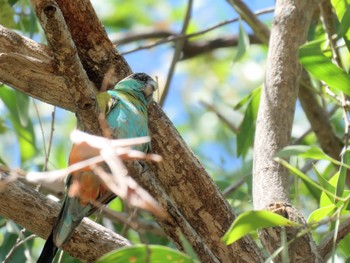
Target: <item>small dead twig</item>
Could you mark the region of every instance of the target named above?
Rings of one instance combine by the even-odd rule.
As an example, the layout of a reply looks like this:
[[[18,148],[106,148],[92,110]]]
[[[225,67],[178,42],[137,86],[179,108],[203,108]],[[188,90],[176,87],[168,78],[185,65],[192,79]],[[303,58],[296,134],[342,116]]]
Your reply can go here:
[[[175,50],[171,64],[169,69],[167,78],[166,83],[163,90],[161,94],[160,102],[160,105],[163,105],[168,93],[170,86],[171,81],[176,67],[176,65],[180,58],[186,39],[179,39],[181,40],[177,40],[175,46]],[[190,21],[192,8],[193,0],[188,0],[188,4],[186,13],[181,31],[182,36],[186,33],[189,22]]]
[[[3,263],[7,263],[10,262],[11,258],[16,250],[17,249],[23,244],[28,241],[38,236],[34,234],[33,234],[27,237],[22,240],[21,241],[21,236],[23,236],[26,230],[24,227],[20,232],[20,233],[16,241],[16,242],[6,256],[3,262]]]
[[[153,197],[136,182],[133,178],[128,175],[128,171],[121,160],[140,159],[146,159],[156,161],[160,161],[161,157],[157,155],[144,153],[130,148],[132,146],[149,142],[149,137],[145,137],[130,139],[113,140],[89,134],[76,130],[71,133],[71,139],[74,144],[70,155],[71,165],[65,169],[49,172],[34,172],[28,173],[26,177],[29,182],[40,183],[46,185],[58,180],[62,180],[70,173],[73,177],[73,184],[68,194],[74,196],[79,194],[80,181],[75,178],[75,172],[90,170],[97,176],[110,191],[127,201],[131,205],[145,209],[161,217],[165,217],[165,212],[159,206]],[[97,165],[101,163],[107,164],[111,172],[107,172],[102,168]]]

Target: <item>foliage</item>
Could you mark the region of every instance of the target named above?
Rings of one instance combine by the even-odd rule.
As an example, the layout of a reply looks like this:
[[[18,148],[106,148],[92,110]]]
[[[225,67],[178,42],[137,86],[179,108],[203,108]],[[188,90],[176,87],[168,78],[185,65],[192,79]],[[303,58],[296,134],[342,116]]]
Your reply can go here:
[[[163,246],[151,245],[138,245],[127,248],[120,249],[116,251],[111,252],[107,254],[97,261],[99,263],[106,263],[119,261],[124,262],[129,262],[142,263],[147,261],[156,263],[157,262],[161,263],[166,259],[167,262],[175,263],[178,262],[188,263],[197,262],[186,255],[173,249],[167,248]]]

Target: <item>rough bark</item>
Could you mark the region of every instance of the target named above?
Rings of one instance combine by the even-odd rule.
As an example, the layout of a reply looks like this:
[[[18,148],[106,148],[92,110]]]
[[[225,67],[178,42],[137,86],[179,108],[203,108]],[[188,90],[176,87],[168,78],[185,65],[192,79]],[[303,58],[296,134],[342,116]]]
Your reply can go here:
[[[213,253],[223,262],[251,262],[251,260],[258,262],[262,260],[261,253],[255,246],[250,246],[252,240],[247,237],[243,238],[240,242],[233,243],[230,247],[221,243],[220,239],[228,229],[231,223],[235,218],[229,205],[220,191],[210,177],[201,164],[188,147],[165,114],[161,110],[158,105],[154,104],[149,110],[151,124],[150,129],[152,136],[152,148],[154,152],[163,156],[172,156],[168,161],[159,163],[150,163],[149,167],[158,175],[158,179],[171,199],[175,201],[180,211],[189,223],[203,239]],[[249,250],[249,254],[238,254],[234,251],[241,251],[246,249]],[[210,222],[208,225],[201,222]]]
[[[298,47],[305,42],[311,18],[318,1],[286,0],[288,1],[277,1],[270,39],[265,80],[258,113],[254,147],[253,180],[253,200],[255,209],[270,209],[275,204],[289,204],[289,183],[287,170],[280,164],[274,161],[275,154],[290,143],[292,126],[301,72],[301,67],[298,60]],[[289,258],[306,262],[321,262],[320,257],[310,234],[298,239],[289,247]],[[271,254],[280,246],[278,229],[269,229],[261,233],[261,241]],[[295,221],[303,222],[304,220],[297,210],[289,205],[282,205],[280,209],[284,210],[283,215]],[[280,257],[275,260],[279,263]],[[306,248],[309,253],[304,253]]]
[[[325,260],[329,258],[331,255],[333,251],[334,241],[334,234],[335,233],[331,232],[320,242],[319,246],[319,250],[321,255]],[[339,228],[335,244],[337,244],[346,236],[350,233],[350,218],[347,218],[346,220],[339,225]]]
[[[165,200],[173,200],[170,202],[158,201],[168,210],[171,217],[168,222],[160,222],[173,241],[179,239],[181,232],[185,233],[187,239],[191,241],[196,240],[193,244],[198,254],[204,262],[225,262],[234,258],[248,262],[262,262],[264,257],[250,237],[245,238],[230,246],[223,245],[219,239],[228,228],[234,217],[232,211],[218,189],[199,162],[187,148],[168,119],[164,124],[164,114],[158,106],[152,105],[150,111],[150,130],[154,133],[151,140],[155,145],[154,149],[163,155],[164,161],[159,167],[154,165],[147,172],[139,174],[139,163],[133,162],[128,164],[129,170],[138,172],[130,174],[136,179],[144,178],[145,186],[153,196],[159,196],[158,191],[163,194]],[[105,33],[93,10],[89,1],[85,0],[79,1],[56,1],[61,9],[83,65],[90,80],[94,82],[96,87],[100,87],[102,82],[99,76],[108,75],[106,71],[114,65],[111,80],[118,80],[131,70],[126,63],[117,53]],[[71,97],[64,101],[59,97],[64,97],[68,90],[65,82],[56,76],[56,72],[45,72],[44,76],[60,83],[62,90],[58,91],[53,83],[48,84],[47,80],[35,83],[36,79],[40,80],[41,76],[36,75],[30,80],[36,84],[35,88],[24,81],[14,79],[14,73],[17,79],[22,79],[21,71],[2,67],[0,71],[1,81],[30,95],[35,94],[36,97],[54,105],[75,111],[75,105]],[[11,53],[11,50],[0,50],[1,53]],[[19,57],[29,59],[22,54],[15,54]],[[36,61],[35,68],[42,61]],[[94,26],[84,28],[84,24]],[[157,138],[157,132],[161,135],[160,139]],[[88,31],[90,36],[85,37]],[[19,64],[19,68],[25,65]],[[37,57],[33,53],[32,57]],[[11,77],[6,77],[8,73]],[[175,242],[180,247],[179,242]]]
[[[95,120],[99,113],[99,110],[95,94],[92,83],[89,80],[77,53],[77,50],[71,36],[58,5],[53,1],[42,1],[32,0],[31,3],[44,30],[49,47],[53,54],[54,60],[54,67],[57,75],[62,76],[64,79],[70,95],[74,102],[76,115],[79,120],[79,124],[82,125],[81,129],[86,130],[94,134],[101,135],[101,130],[98,124]]]
[[[16,223],[21,225],[31,232],[45,239],[47,238],[51,231],[52,226],[61,206],[56,202],[50,199],[19,181],[15,181],[8,184],[3,192],[0,192],[0,214],[5,217],[14,219]],[[112,250],[130,245],[129,241],[123,237],[86,218],[78,227],[73,237],[63,248],[72,256],[88,262],[93,262],[106,253]],[[0,172],[0,179],[6,175]]]
[[[254,180],[253,197],[255,209],[262,209],[275,202],[289,202],[289,188],[286,168],[275,162],[273,159],[278,151],[289,144],[294,113],[297,96],[301,70],[297,55],[298,47],[305,42],[310,22],[310,18],[313,13],[313,9],[317,1],[306,2],[299,0],[294,1],[276,1],[275,15],[272,27],[268,56],[266,75],[259,108],[257,120],[257,124],[254,148],[254,165],[253,172]]]

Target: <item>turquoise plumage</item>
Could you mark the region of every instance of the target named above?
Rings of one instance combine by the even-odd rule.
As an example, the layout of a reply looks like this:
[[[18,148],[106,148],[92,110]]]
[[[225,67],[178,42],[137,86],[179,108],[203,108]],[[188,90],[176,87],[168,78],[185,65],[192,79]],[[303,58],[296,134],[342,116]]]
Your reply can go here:
[[[148,121],[147,106],[152,100],[153,93],[157,87],[156,82],[150,77],[143,73],[137,73],[129,76],[118,83],[113,89],[103,93],[100,93],[97,97],[101,112],[105,113],[107,122],[114,138],[135,138],[149,135],[148,128]],[[73,186],[75,179],[79,181],[79,195],[76,197],[71,197],[67,194],[55,224],[51,233],[38,260],[38,263],[51,262],[54,258],[58,248],[68,241],[72,235],[74,230],[79,224],[85,216],[91,215],[96,209],[89,202],[89,200],[96,200],[101,203],[107,203],[115,197],[100,181],[98,177],[89,169],[83,169],[75,172],[68,177],[67,184],[67,191]],[[78,156],[74,153],[74,144],[69,159],[69,165],[81,161]],[[150,149],[150,143],[136,146],[133,148],[147,153]]]

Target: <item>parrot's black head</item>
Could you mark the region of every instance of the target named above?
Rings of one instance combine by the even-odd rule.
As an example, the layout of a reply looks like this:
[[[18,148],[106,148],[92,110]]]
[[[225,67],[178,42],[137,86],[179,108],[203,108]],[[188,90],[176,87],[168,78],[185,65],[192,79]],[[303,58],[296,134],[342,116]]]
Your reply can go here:
[[[141,90],[144,95],[145,98],[148,103],[152,101],[152,97],[153,93],[158,87],[158,85],[156,81],[154,80],[148,75],[144,73],[135,73],[125,78],[128,79],[133,79],[141,83]]]

